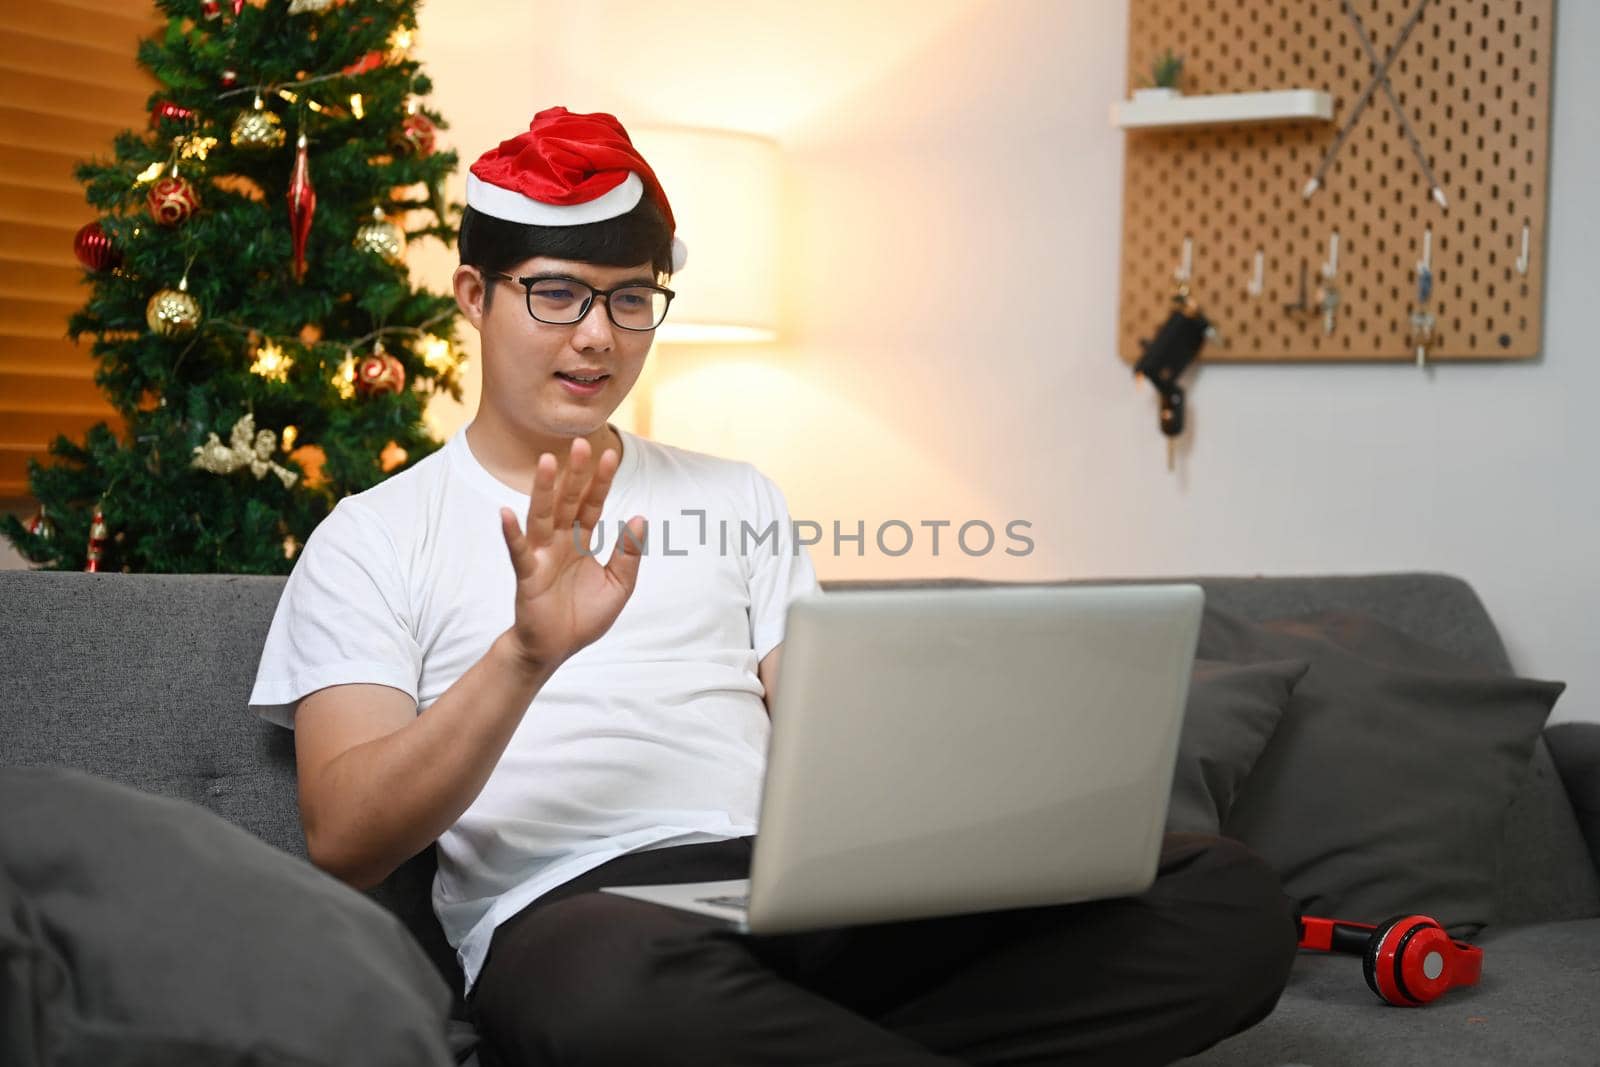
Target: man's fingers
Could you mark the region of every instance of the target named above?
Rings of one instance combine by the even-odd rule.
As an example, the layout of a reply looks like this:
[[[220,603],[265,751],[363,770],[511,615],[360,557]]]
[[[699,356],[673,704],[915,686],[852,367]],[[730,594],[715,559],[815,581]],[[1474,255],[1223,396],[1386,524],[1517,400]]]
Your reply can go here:
[[[550,544],[553,536],[557,466],[554,455],[542,453],[538,461],[526,527],[526,538],[535,547]]]
[[[554,528],[565,531],[572,526],[589,481],[589,469],[593,450],[586,438],[576,436],[570,446],[567,468],[561,475],[557,502],[554,517]]]
[[[646,542],[647,522],[644,517],[636,515],[629,519],[623,529],[619,531],[619,538],[606,565],[607,572],[631,594],[636,584],[642,552]]]
[[[514,512],[508,508],[501,508],[499,512],[503,537],[507,547],[509,557],[519,583],[534,573],[534,561],[533,552],[518,526]]]
[[[587,544],[594,528],[599,521],[605,499],[619,464],[619,459],[616,450],[607,449],[600,457],[595,474],[588,487],[575,519],[583,540]]]

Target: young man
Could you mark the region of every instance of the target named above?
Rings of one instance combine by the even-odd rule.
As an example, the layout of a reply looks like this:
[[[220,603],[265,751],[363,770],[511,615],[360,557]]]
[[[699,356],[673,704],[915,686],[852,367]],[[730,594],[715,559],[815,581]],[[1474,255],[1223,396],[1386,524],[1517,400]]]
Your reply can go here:
[[[1269,869],[1240,846],[1203,837],[1169,838],[1156,885],[1139,898],[770,937],[735,935],[709,919],[597,891],[602,886],[747,876],[786,606],[818,583],[778,490],[751,466],[670,448],[619,430],[606,421],[636,380],[673,295],[663,284],[684,261],[667,196],[614,117],[553,109],[472,166],[454,283],[458,304],[482,337],[483,399],[473,421],[432,457],[337,506],[306,544],[277,609],[251,701],[260,713],[295,730],[302,818],[312,861],[357,887],[369,887],[437,840],[436,911],[462,965],[488,1063],[740,1064],[1161,1063],[1198,1050],[1266,1015],[1283,987],[1296,941],[1290,909]],[[611,543],[608,559],[584,551],[594,538]]]

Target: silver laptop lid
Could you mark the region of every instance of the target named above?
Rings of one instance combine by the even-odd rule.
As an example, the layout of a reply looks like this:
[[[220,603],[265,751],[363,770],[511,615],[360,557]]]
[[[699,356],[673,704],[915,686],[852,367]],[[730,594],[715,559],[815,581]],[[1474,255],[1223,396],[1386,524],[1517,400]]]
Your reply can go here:
[[[749,929],[761,933],[1068,902],[1142,891],[1154,878],[1203,604],[1203,591],[1196,585],[1028,586],[841,592],[801,599],[789,610],[752,876]]]

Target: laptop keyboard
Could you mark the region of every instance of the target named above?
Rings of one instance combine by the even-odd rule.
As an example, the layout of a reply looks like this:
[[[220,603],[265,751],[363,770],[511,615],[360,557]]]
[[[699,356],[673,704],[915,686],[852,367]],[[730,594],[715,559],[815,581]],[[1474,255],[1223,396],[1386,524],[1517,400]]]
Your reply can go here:
[[[700,898],[696,898],[696,902],[716,906],[730,908],[743,911],[747,910],[749,897],[745,895],[729,895]]]

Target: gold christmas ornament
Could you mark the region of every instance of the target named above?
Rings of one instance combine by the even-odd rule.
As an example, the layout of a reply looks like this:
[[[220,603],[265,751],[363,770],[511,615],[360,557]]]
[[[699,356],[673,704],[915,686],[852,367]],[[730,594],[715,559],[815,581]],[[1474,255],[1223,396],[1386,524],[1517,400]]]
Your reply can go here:
[[[406,249],[406,238],[403,229],[386,219],[380,207],[374,206],[372,213],[372,219],[357,229],[353,242],[354,247],[360,251],[378,256],[392,265],[399,265],[403,262]]]
[[[176,289],[162,289],[149,299],[146,310],[146,321],[151,331],[162,337],[174,338],[186,336],[197,328],[202,318],[200,305],[187,291],[186,276]]]
[[[190,467],[225,476],[247,466],[259,481],[269,472],[275,475],[287,490],[298,480],[298,474],[274,462],[270,458],[277,446],[277,435],[271,430],[255,430],[253,414],[247,413],[237,421],[230,432],[230,443],[224,446],[215,432],[209,433],[207,442],[194,448]]]
[[[279,148],[285,143],[286,133],[279,118],[273,113],[265,109],[262,101],[258,95],[252,110],[241,112],[233,122],[230,133],[230,142],[234,147],[251,151],[265,151]]]

